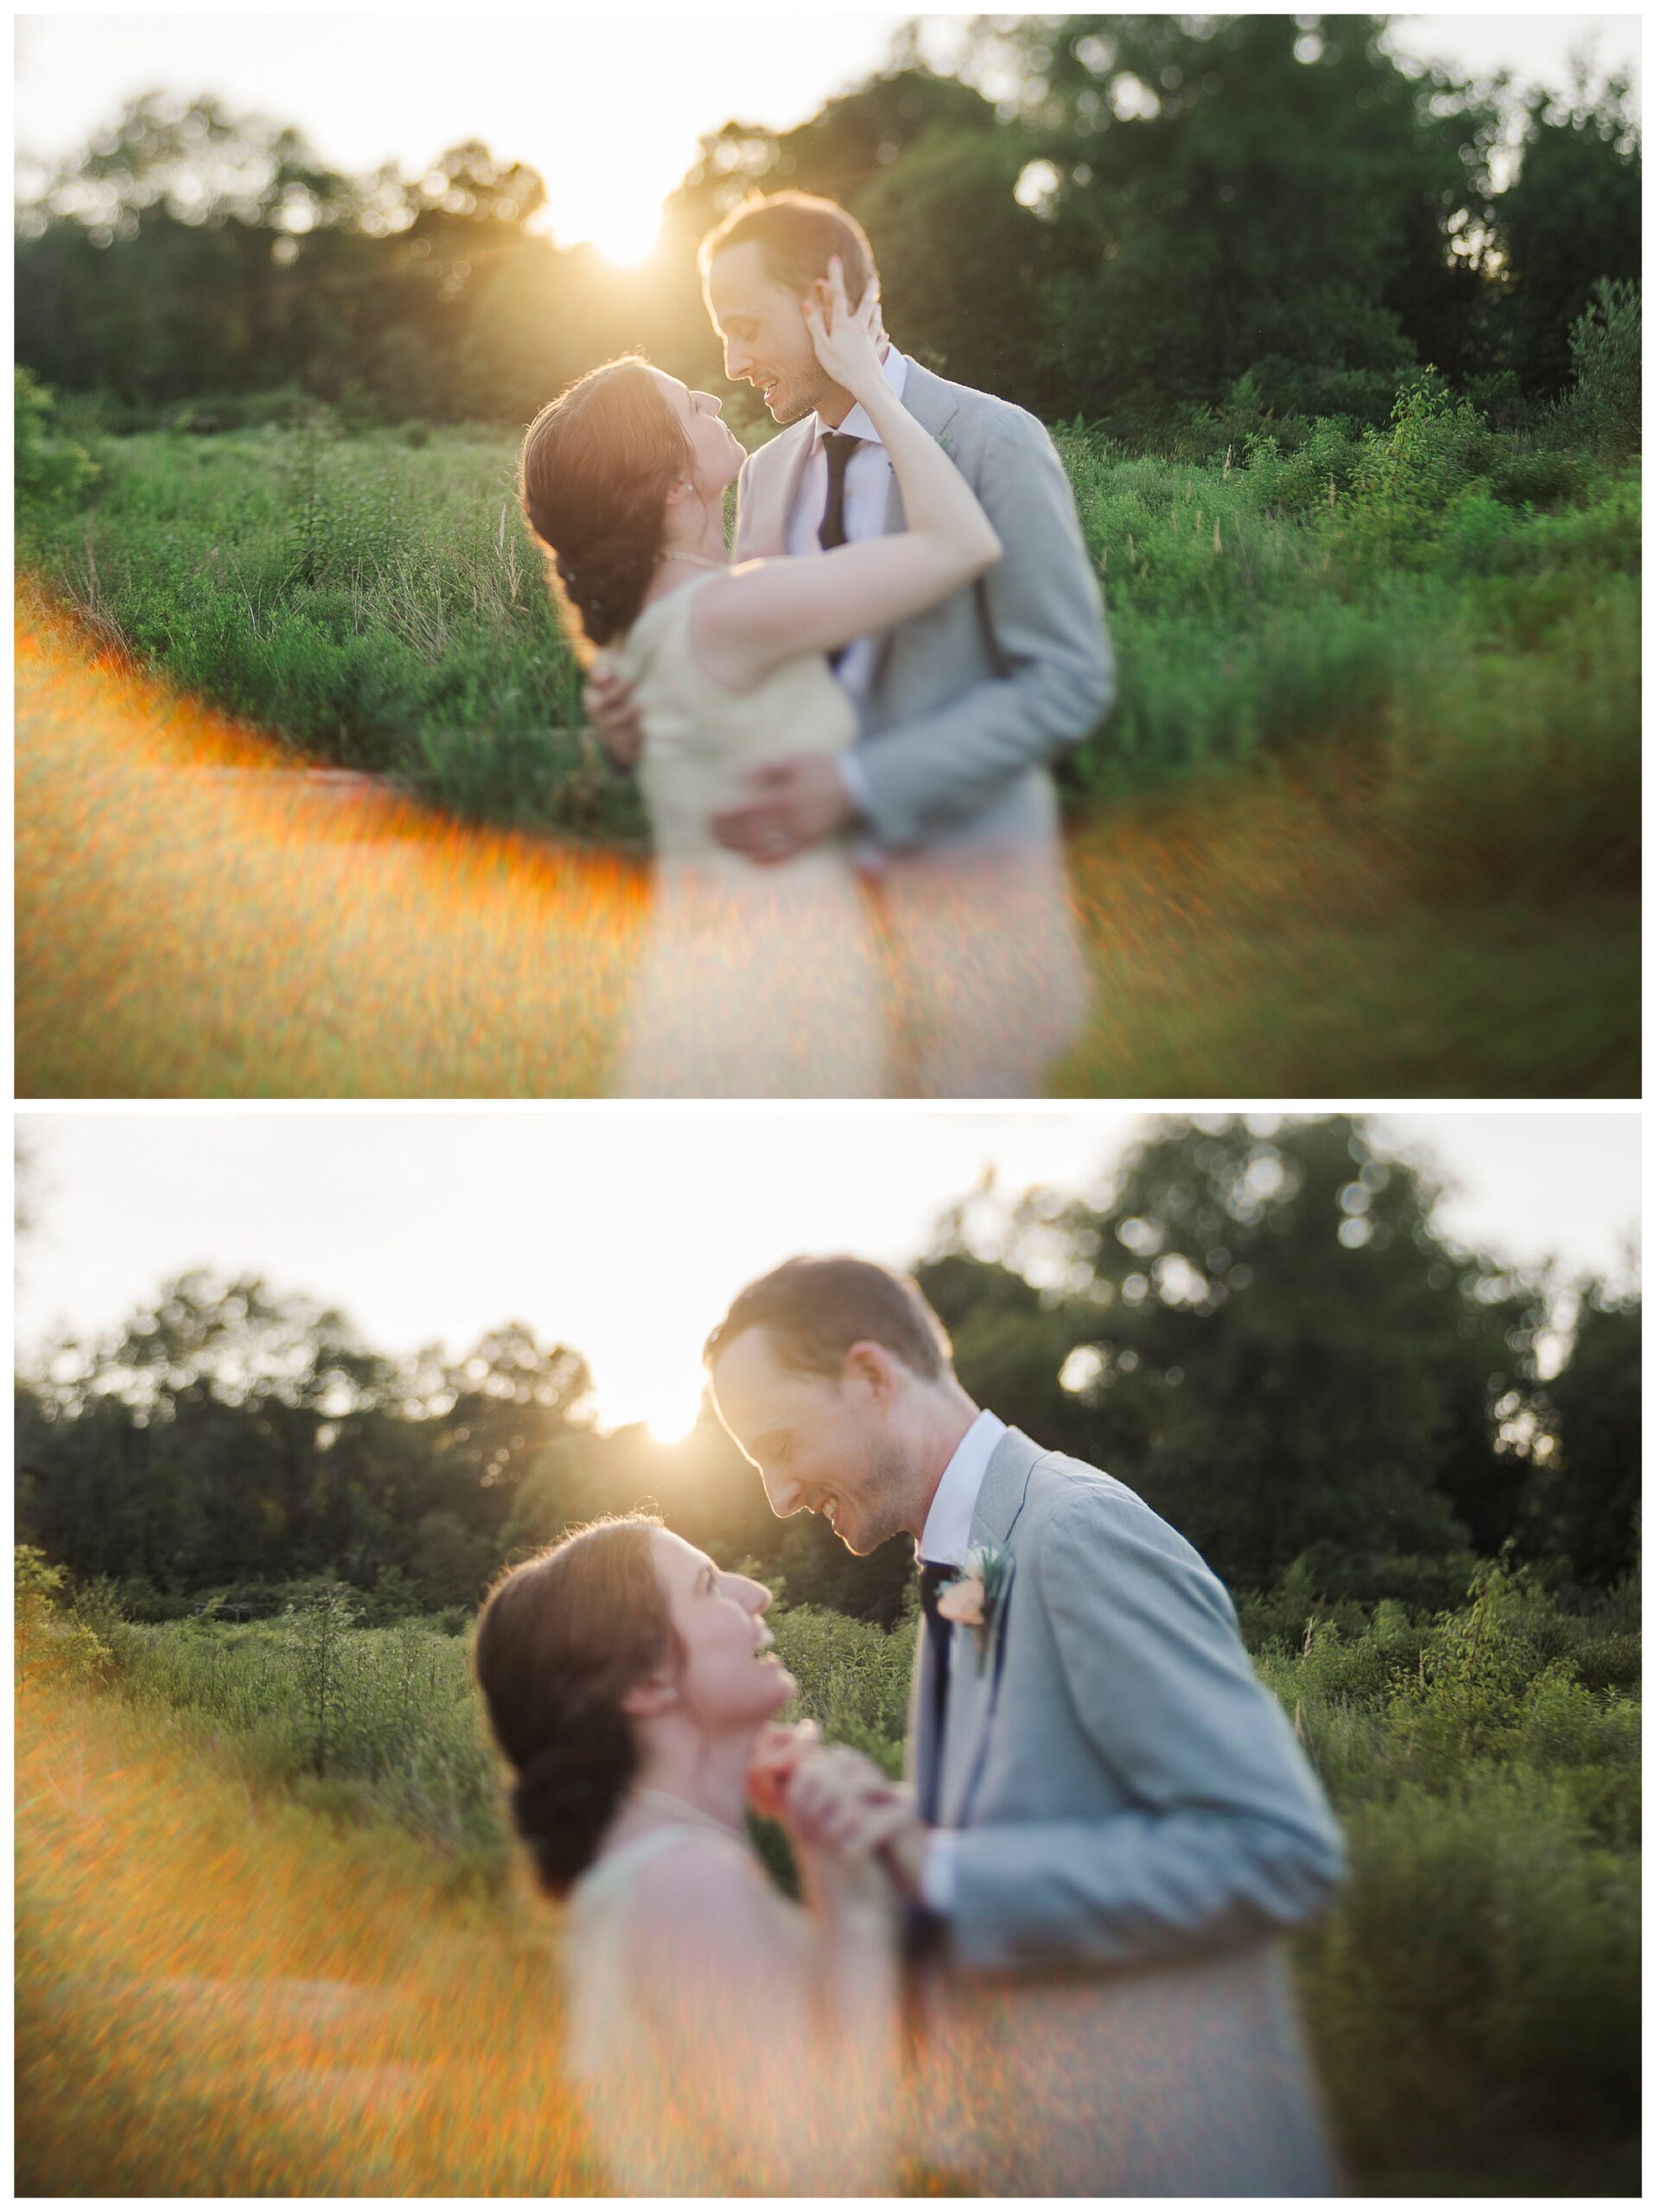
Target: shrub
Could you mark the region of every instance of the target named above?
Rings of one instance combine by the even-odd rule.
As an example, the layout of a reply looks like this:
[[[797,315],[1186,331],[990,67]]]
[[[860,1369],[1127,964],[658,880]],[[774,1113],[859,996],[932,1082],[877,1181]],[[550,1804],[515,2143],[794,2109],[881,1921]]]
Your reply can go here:
[[[67,1579],[64,1567],[49,1563],[39,1548],[23,1543],[14,1548],[14,1642],[15,1681],[19,1699],[37,1681],[104,1675],[109,1669],[112,1653],[92,1625],[65,1610],[60,1601]]]
[[[53,394],[24,367],[15,368],[14,488],[20,515],[75,507],[84,501],[100,473],[97,465],[81,446],[55,432],[54,423],[56,404]]]
[[[1557,426],[1560,435],[1582,438],[1609,458],[1621,458],[1640,451],[1641,437],[1641,295],[1637,283],[1600,279],[1589,305],[1570,331],[1570,350],[1576,383],[1557,404]]]

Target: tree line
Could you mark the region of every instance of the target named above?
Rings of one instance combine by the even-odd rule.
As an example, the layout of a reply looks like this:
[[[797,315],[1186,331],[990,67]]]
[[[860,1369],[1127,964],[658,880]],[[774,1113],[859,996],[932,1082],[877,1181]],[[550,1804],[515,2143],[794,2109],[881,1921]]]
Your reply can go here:
[[[968,1198],[944,1215],[916,1274],[953,1336],[959,1374],[971,1395],[1050,1448],[1073,1452],[1125,1481],[1183,1531],[1237,1591],[1292,1590],[1311,1603],[1393,1599],[1427,1611],[1456,1601],[1480,1556],[1532,1561],[1562,1590],[1605,1589],[1638,1567],[1640,1305],[1593,1281],[1581,1287],[1566,1356],[1546,1356],[1557,1286],[1452,1245],[1437,1225],[1429,1171],[1382,1151],[1367,1123],[1340,1115],[1274,1126],[1223,1116],[1160,1122],[1102,1193],[1033,1192],[1009,1209]],[[668,1447],[639,1427],[599,1431],[584,1357],[517,1323],[490,1332],[462,1359],[433,1350],[399,1361],[366,1346],[340,1312],[258,1281],[177,1280],[105,1339],[51,1347],[17,1382],[17,1532],[82,1581],[106,1576],[136,1616],[186,1612],[207,1592],[274,1611],[283,1585],[331,1576],[363,1592],[374,1615],[471,1606],[500,1565],[595,1515],[652,1503],[672,1527],[729,1563],[747,1560],[795,1603],[813,1602],[890,1624],[912,1578],[912,1548],[901,1538],[859,1561],[812,1515],[776,1522],[755,1474],[708,1410],[688,1440]]]
[[[455,145],[418,177],[331,169],[296,130],[156,92],[137,101],[20,208],[16,253],[16,357],[53,386],[102,396],[111,427],[132,427],[194,404],[198,425],[258,418],[257,399],[328,402],[353,420],[526,420],[565,380],[632,345],[696,384],[721,381],[693,267],[697,238],[744,193],[798,187],[841,198],[870,231],[898,341],[952,378],[998,391],[1052,421],[1080,416],[1134,439],[1207,408],[1384,421],[1399,385],[1427,365],[1514,423],[1568,384],[1570,331],[1601,282],[1640,279],[1640,152],[1625,84],[1533,96],[1523,114],[1515,174],[1498,190],[1500,88],[1405,66],[1384,48],[1385,16],[1116,16],[975,18],[948,74],[926,63],[917,28],[895,44],[889,65],[789,131],[732,120],[703,138],[700,157],[668,201],[657,259],[627,270],[545,232],[542,179],[475,140]]]

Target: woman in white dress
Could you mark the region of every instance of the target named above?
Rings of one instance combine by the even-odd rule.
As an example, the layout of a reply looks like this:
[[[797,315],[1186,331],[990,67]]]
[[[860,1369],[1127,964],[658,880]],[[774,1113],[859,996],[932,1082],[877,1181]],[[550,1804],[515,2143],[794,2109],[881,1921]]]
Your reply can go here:
[[[810,556],[728,563],[723,503],[746,457],[712,397],[633,357],[593,372],[540,413],[525,437],[519,487],[526,518],[549,554],[577,651],[590,661],[599,647],[633,686],[647,734],[640,777],[659,855],[655,897],[615,1088],[622,1096],[881,1096],[895,1089],[879,943],[844,843],[827,844],[770,867],[722,847],[711,833],[712,815],[742,798],[747,772],[782,753],[845,751],[856,738],[856,711],[831,674],[830,654],[934,606],[996,564],[1002,546],[981,505],[953,464],[890,389],[878,353],[879,302],[873,287],[853,313],[838,263],[802,308],[821,367],[867,410],[889,455],[908,526],[901,532]]]
[[[800,1740],[769,1726],[797,1687],[769,1649],[765,1586],[730,1573],[646,1516],[594,1523],[511,1571],[490,1592],[477,1627],[473,1661],[496,1739],[515,1773],[512,1812],[545,1890],[565,1904],[562,1940],[568,2061],[613,2191],[635,2196],[888,2194],[894,2186],[894,2113],[899,2078],[897,1896],[876,1855],[900,1814],[893,1791],[859,1754]],[[802,1873],[805,1904],[793,1905],[774,1885],[743,1834],[744,1803],[761,1792],[787,1825]]]

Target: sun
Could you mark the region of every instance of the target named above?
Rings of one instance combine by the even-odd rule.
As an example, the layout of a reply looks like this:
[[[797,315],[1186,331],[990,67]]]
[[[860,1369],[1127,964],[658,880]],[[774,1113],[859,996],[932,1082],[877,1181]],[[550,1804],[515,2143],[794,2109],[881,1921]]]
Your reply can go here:
[[[603,258],[617,267],[632,268],[646,262],[653,253],[659,239],[661,211],[659,203],[653,207],[621,208],[608,211],[593,234],[592,242]]]
[[[591,1363],[599,1427],[609,1430],[642,1422],[656,1442],[667,1446],[683,1441],[694,1428],[700,1411],[705,1379],[697,1341],[672,1342],[665,1338],[655,1345],[633,1341],[607,1348],[603,1357],[595,1349]]]
[[[549,179],[549,209],[553,235],[564,243],[588,241],[604,259],[617,267],[634,267],[649,259],[659,241],[663,212],[663,194],[647,179],[627,180],[587,166],[564,179]]]

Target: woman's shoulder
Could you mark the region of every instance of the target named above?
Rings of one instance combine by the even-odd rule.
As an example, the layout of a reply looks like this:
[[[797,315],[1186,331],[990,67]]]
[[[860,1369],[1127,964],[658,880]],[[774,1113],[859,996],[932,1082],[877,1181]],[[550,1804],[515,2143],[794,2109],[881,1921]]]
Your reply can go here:
[[[728,571],[704,574],[643,607],[623,637],[598,657],[618,673],[634,681],[654,664],[672,662],[685,651],[691,611],[708,588],[723,582]]]
[[[578,1901],[626,1891],[646,1906],[658,1901],[672,1907],[695,1897],[705,1902],[744,1891],[761,1875],[752,1848],[736,1834],[726,1836],[713,1829],[674,1823],[638,1833],[603,1853],[582,1878],[574,1894]]]

